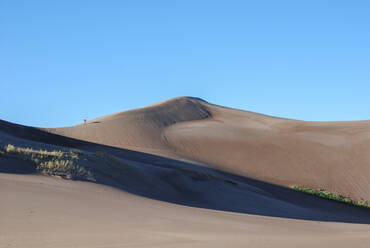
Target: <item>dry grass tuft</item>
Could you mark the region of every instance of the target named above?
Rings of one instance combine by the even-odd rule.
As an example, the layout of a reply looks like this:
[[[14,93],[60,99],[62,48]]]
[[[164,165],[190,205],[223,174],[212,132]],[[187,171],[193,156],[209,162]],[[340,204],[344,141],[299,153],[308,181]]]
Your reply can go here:
[[[43,150],[37,150],[30,148],[15,147],[14,145],[8,144],[4,149],[6,153],[12,154],[13,156],[17,156],[22,159],[27,160],[34,162],[36,166],[36,170],[40,173],[45,175],[60,176],[65,178],[74,179],[94,180],[94,174],[91,169],[85,167],[79,164],[80,155],[84,155],[81,151],[74,149],[68,151],[56,150],[51,151]]]

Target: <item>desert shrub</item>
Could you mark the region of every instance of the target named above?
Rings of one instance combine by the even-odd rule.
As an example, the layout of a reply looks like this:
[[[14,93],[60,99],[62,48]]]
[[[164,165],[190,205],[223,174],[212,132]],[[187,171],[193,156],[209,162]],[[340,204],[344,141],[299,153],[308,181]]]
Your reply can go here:
[[[5,151],[8,153],[16,153],[24,155],[30,155],[37,154],[41,156],[41,157],[45,156],[49,156],[56,157],[60,158],[64,156],[66,152],[59,150],[48,151],[46,150],[35,150],[31,148],[14,147],[16,146],[9,144],[5,147]]]
[[[330,192],[326,191],[322,189],[318,190],[317,189],[313,189],[301,186],[292,185],[291,188],[297,191],[298,191],[313,195],[318,197],[336,201],[361,207],[370,208],[370,204],[366,201],[356,201],[344,196]]]
[[[9,144],[5,147],[5,151],[9,153],[14,152],[15,151],[15,147],[13,145]]]
[[[69,152],[69,156],[72,157],[70,158],[75,160],[79,159],[79,155],[83,154],[81,153],[83,152],[73,149],[72,148]]]
[[[86,179],[93,178],[93,174],[92,171],[76,163],[72,160],[51,160],[43,162],[42,162],[37,165],[37,170],[41,172],[42,174],[51,175],[55,175],[64,177],[72,179]]]
[[[16,147],[10,144],[5,147],[5,152],[14,154],[25,160],[29,160],[35,163],[37,171],[42,174],[47,175],[60,176],[65,178],[76,179],[94,179],[94,173],[90,169],[86,168],[78,163],[79,156],[84,154],[80,151],[75,149],[67,151],[57,150],[50,151],[44,150],[37,150],[30,148],[26,148]]]

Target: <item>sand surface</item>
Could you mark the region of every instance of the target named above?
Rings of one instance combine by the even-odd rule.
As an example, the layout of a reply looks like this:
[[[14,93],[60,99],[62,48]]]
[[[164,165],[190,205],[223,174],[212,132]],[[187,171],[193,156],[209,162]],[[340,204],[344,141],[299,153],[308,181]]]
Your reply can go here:
[[[182,97],[144,108],[115,114],[93,120],[86,125],[55,129],[49,129],[49,131],[66,136],[101,144],[156,154],[168,157],[187,159],[198,162],[210,167],[261,180],[286,186],[293,185],[299,185],[315,188],[322,188],[332,192],[350,196],[357,200],[370,200],[370,155],[369,151],[370,143],[370,121],[338,122],[308,122],[278,118],[214,105],[195,98]]]
[[[180,97],[139,109],[105,116],[77,126],[60,128],[36,128],[19,125],[0,120],[0,147],[10,144],[17,146],[51,151],[77,149],[81,151],[79,162],[97,172],[96,183],[66,180],[54,177],[35,175],[33,164],[10,154],[0,155],[0,247],[204,247],[370,247],[370,211],[296,192],[288,188],[291,184],[326,190],[348,196],[357,200],[370,200],[370,121],[340,122],[309,122],[279,118],[214,105],[197,98]],[[105,154],[103,158],[95,157],[101,153]]]
[[[362,247],[367,248],[370,241],[370,225],[309,221],[300,221],[281,218],[262,217],[258,216],[194,208],[152,200],[140,197],[107,187],[90,183],[70,181],[49,177],[37,176],[0,174],[0,194],[2,199],[0,206],[0,247],[79,247],[102,247],[106,248],[127,247],[279,247]]]

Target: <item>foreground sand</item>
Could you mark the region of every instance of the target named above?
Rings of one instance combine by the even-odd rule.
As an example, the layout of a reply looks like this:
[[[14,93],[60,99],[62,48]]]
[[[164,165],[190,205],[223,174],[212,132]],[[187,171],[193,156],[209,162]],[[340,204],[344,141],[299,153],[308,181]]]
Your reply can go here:
[[[187,207],[149,199],[130,194],[108,187],[86,182],[80,182],[64,180],[51,177],[24,175],[4,174],[0,173],[0,193],[1,197],[0,212],[0,247],[35,247],[39,248],[48,247],[87,247],[113,248],[124,247],[277,247],[350,247],[367,248],[370,242],[370,225],[294,220],[290,219],[266,217]]]

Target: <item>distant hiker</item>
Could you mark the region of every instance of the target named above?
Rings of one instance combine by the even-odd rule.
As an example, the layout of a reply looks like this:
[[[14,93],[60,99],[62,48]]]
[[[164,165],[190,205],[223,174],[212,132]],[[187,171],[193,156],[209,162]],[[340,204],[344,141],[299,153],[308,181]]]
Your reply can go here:
[[[85,117],[84,119],[84,124],[86,124],[86,120],[87,121]]]

